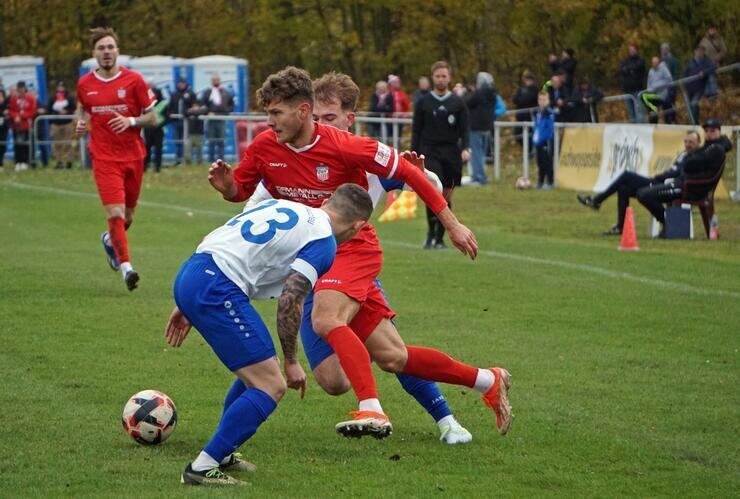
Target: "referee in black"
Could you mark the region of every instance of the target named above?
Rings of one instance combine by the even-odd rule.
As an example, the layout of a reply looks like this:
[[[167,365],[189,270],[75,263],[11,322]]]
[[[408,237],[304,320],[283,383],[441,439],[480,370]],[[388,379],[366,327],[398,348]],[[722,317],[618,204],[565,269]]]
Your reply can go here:
[[[415,107],[413,116],[412,135],[412,149],[425,157],[425,167],[437,174],[443,184],[443,194],[450,208],[452,192],[455,186],[460,186],[463,162],[469,160],[470,152],[468,148],[469,130],[468,111],[463,99],[449,90],[451,73],[449,64],[445,61],[437,61],[431,67],[433,86],[433,91],[426,94]],[[443,240],[445,229],[431,210],[427,208],[428,231],[424,249],[442,249],[446,247]]]

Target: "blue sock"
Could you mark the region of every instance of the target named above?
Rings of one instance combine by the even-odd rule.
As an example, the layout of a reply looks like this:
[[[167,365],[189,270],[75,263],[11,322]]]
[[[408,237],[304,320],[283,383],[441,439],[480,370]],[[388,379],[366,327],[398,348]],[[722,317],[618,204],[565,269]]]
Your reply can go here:
[[[222,461],[225,457],[235,451],[256,432],[257,428],[262,424],[277,407],[277,403],[265,392],[256,388],[247,388],[237,399],[233,401],[223,415],[218,428],[216,432],[204,449],[206,453],[218,462]]]
[[[247,388],[245,384],[237,377],[227,393],[224,403],[223,413],[225,414],[226,411],[233,402],[238,399],[241,395]]]
[[[397,373],[396,375],[403,388],[416,399],[419,404],[437,421],[452,414],[452,413],[444,397],[436,383],[404,374]]]

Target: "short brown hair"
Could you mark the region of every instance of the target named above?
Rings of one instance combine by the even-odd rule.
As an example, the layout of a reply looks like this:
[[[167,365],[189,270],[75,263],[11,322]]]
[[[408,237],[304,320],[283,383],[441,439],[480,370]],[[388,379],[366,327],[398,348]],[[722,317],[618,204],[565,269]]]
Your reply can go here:
[[[113,28],[109,27],[96,27],[90,30],[90,41],[91,49],[95,49],[96,43],[103,38],[108,37],[112,37],[118,46],[118,38]]]
[[[288,66],[276,73],[269,75],[261,87],[257,90],[256,95],[258,101],[265,107],[271,102],[276,100],[292,104],[298,102],[308,102],[313,107],[314,94],[310,74],[305,70],[292,66]]]
[[[328,103],[334,99],[339,100],[342,109],[346,111],[355,111],[359,100],[360,90],[354,81],[348,75],[332,71],[313,81],[314,100],[324,103]]]
[[[449,65],[446,61],[442,60],[439,61],[435,62],[431,67],[431,71],[432,75],[437,69],[447,69],[450,73],[451,69]]]
[[[327,203],[327,207],[331,208],[333,211],[347,222],[354,222],[360,220],[367,221],[371,216],[373,209],[372,200],[368,192],[357,184],[350,183],[346,183],[341,185],[336,189]]]

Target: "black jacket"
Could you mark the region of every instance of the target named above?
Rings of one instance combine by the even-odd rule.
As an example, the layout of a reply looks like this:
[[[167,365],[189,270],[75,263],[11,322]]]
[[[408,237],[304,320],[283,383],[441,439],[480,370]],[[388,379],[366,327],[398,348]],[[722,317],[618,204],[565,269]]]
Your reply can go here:
[[[603,99],[603,95],[598,88],[590,86],[584,90],[576,88],[570,95],[566,104],[569,121],[574,122],[589,122],[598,123],[598,115],[597,104]]]
[[[732,147],[731,141],[725,136],[721,136],[717,141],[706,141],[704,145],[698,149],[688,154],[681,165],[682,175],[678,180],[684,180],[709,179],[715,176],[724,165],[726,154]],[[692,184],[689,193],[689,199],[702,199],[714,187],[710,184]]]
[[[206,107],[208,113],[220,114],[223,115],[230,114],[234,109],[234,104],[233,97],[229,91],[222,86],[217,87],[221,93],[221,104],[217,106],[210,100],[211,94],[214,90],[214,87],[210,87],[203,92],[200,100]]]
[[[469,112],[469,124],[470,130],[477,131],[491,131],[493,124],[493,115],[496,99],[496,91],[487,85],[485,85],[475,90],[466,100],[466,104]]]
[[[634,94],[645,88],[646,80],[646,68],[644,60],[638,53],[633,56],[629,56],[621,61],[619,69],[621,86],[624,92]]]
[[[463,149],[468,148],[469,132],[469,119],[468,110],[462,98],[449,91],[441,100],[433,93],[428,94],[420,101],[418,106],[414,109],[412,131],[412,150],[422,152],[421,145],[455,145]]]

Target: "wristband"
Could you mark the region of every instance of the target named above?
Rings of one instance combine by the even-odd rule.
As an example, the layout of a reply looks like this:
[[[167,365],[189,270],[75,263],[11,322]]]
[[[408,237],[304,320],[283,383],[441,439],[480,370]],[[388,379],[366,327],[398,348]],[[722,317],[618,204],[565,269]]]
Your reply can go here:
[[[128,119],[131,127],[136,127],[136,119],[133,117],[129,117]]]

